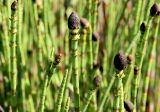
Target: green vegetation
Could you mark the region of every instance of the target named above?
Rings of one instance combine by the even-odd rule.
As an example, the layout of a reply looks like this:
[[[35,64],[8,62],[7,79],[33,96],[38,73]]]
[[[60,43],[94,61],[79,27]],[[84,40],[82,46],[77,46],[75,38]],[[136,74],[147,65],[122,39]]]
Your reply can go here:
[[[73,112],[159,112],[160,108],[159,104],[160,98],[160,39],[159,40],[160,32],[160,0],[0,0],[0,112]]]

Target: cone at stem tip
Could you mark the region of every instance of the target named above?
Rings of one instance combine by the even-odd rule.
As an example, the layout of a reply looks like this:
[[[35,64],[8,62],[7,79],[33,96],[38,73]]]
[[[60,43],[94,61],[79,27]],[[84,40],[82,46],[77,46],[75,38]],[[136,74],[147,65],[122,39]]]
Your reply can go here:
[[[76,12],[72,12],[69,17],[68,20],[68,28],[72,30],[75,29],[79,29],[80,27],[80,19],[78,15],[77,16]]]
[[[158,4],[156,3],[154,3],[151,8],[150,11],[150,16],[155,16],[159,15],[160,9]]]
[[[144,22],[142,22],[140,26],[140,30],[142,33],[146,31],[146,26]]]
[[[134,75],[138,75],[139,68],[136,66],[134,68]]]
[[[17,5],[17,1],[14,1],[11,5],[11,9],[12,11],[16,11],[18,7]]]
[[[101,75],[96,75],[98,76],[94,77],[93,81],[93,85],[96,87],[99,87],[101,85],[102,79]]]
[[[92,40],[95,41],[99,40],[100,38],[100,36],[98,32],[93,32],[92,35]]]
[[[61,54],[55,54],[55,63],[58,64],[60,63],[61,59]]]
[[[81,17],[80,19],[80,23],[82,28],[86,28],[89,27],[89,21],[85,18]]]
[[[133,56],[132,55],[128,55],[127,58],[128,64],[132,64],[131,63],[133,60]]]
[[[133,112],[131,111],[135,108],[134,107],[133,103],[129,100],[125,101],[124,102],[124,107],[127,112]]]
[[[121,70],[125,69],[128,63],[126,56],[121,52],[119,52],[119,53],[115,55],[114,60],[114,65],[117,70]]]

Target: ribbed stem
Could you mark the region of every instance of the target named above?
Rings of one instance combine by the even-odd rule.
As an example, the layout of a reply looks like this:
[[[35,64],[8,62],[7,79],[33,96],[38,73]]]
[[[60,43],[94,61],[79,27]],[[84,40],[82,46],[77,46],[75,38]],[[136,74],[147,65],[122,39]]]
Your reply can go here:
[[[44,108],[45,110],[44,106],[46,97],[46,92],[48,91],[46,91],[49,85],[54,72],[55,72],[55,70],[58,64],[55,59],[53,62],[53,56],[54,58],[53,53],[54,50],[52,48],[51,56],[49,60],[49,63],[47,67],[44,79],[42,91],[41,96],[40,103],[40,107],[39,108],[40,112],[44,112]]]
[[[116,112],[124,112],[124,99],[123,95],[124,97],[123,90],[123,86],[122,79],[124,76],[123,69],[121,72],[120,70],[118,74],[116,74],[115,83],[114,99],[113,107],[113,111]]]
[[[11,88],[14,95],[16,93],[17,79],[17,69],[16,54],[16,48],[17,44],[16,46],[17,36],[17,11],[15,10],[11,10],[11,27],[10,42],[10,54],[11,54],[10,58],[11,64],[10,63],[11,68],[10,66],[11,70]]]
[[[92,100],[92,98],[94,94],[94,93],[97,91],[93,90],[91,91],[90,91],[87,102],[82,112],[86,112],[91,100]]]
[[[19,111],[22,111],[23,112],[25,107],[24,108],[25,104],[24,106],[25,100],[25,85],[24,85],[25,83],[24,76],[26,72],[24,68],[25,68],[25,59],[23,54],[24,54],[22,51],[21,41],[22,37],[22,21],[23,15],[22,17],[23,13],[23,5],[21,0],[18,0],[18,31],[17,46],[17,58],[19,59],[19,63],[17,63],[18,69],[18,82],[19,80],[18,85],[18,91],[19,95],[17,96],[19,99]]]
[[[70,97],[68,97],[66,103],[64,112],[69,112],[70,102]]]
[[[96,29],[97,24],[96,26],[97,21],[98,11],[98,0],[92,0],[92,7],[91,14],[92,12],[91,21],[92,19],[91,25],[93,30],[91,31],[96,31],[97,27]]]
[[[134,111],[136,111],[136,102],[137,92],[138,86],[138,82],[141,72],[142,65],[144,58],[147,46],[147,42],[150,29],[152,21],[152,17],[151,17],[148,22],[148,27],[144,33],[141,33],[140,39],[137,45],[138,48],[136,52],[136,59],[135,63],[139,69],[139,70],[138,74],[134,76],[133,83],[133,88],[131,94],[132,92],[131,96],[131,99],[134,104]]]
[[[40,112],[44,112],[44,108],[46,96],[47,84],[48,86],[49,78],[47,74],[45,77],[45,78],[43,86],[43,90],[41,96],[40,107],[39,111],[40,109]]]
[[[93,60],[93,56],[92,52],[93,54],[92,41],[92,29],[90,25],[89,30],[88,37],[87,37],[88,51],[87,53],[88,57],[87,65],[89,70],[93,69],[92,68]]]
[[[86,41],[87,33],[87,29],[83,28],[85,29],[82,29],[81,33],[82,31],[81,38],[81,45],[82,43],[81,48],[81,58],[82,56],[81,61],[81,76],[83,81],[84,74],[86,73]]]
[[[105,93],[102,98],[100,104],[98,108],[98,112],[101,112],[103,108],[108,96],[112,86],[113,86],[113,84],[115,80],[115,76],[113,76],[109,84],[107,89],[106,89]]]
[[[62,99],[63,101],[64,92],[66,85],[68,73],[68,71],[65,72],[67,73],[65,73],[62,81],[60,90],[59,91],[57,105],[57,112],[59,112],[63,109],[61,109]]]
[[[79,86],[79,80],[78,65],[78,47],[79,33],[78,35],[79,29],[77,29],[71,30],[70,28],[70,35],[71,43],[71,47],[72,55],[71,53],[72,61],[72,80],[74,91],[74,100],[75,112],[79,112],[80,110],[80,101]]]
[[[154,70],[154,66],[152,65],[154,65],[156,61],[155,60],[155,54],[156,56],[155,52],[156,52],[157,39],[159,27],[159,17],[156,24],[156,26],[154,35],[153,39],[154,38],[152,45],[150,56],[149,62],[148,69],[147,73],[144,78],[144,86],[142,96],[143,96],[142,101],[141,112],[145,112],[146,107],[147,95],[149,85],[151,72]]]

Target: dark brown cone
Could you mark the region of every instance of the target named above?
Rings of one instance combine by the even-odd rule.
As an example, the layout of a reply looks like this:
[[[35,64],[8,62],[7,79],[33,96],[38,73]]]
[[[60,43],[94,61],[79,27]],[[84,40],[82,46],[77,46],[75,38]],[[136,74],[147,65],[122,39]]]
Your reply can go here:
[[[157,3],[154,3],[151,8],[150,11],[150,16],[156,16],[160,10],[160,9]]]
[[[142,22],[142,24],[140,26],[140,30],[142,33],[146,31],[146,26],[144,22]]]
[[[138,75],[139,70],[137,66],[135,66],[134,69],[134,75]]]
[[[128,100],[126,101],[124,101],[124,107],[127,112],[132,112],[132,111],[134,108],[134,106],[132,102]]]
[[[99,62],[95,62],[94,64],[93,62],[93,69],[95,70],[99,68],[100,64]]]
[[[80,23],[82,28],[86,28],[89,27],[89,23],[87,19],[82,17],[80,19]]]
[[[100,36],[98,32],[93,32],[92,35],[92,40],[95,41],[99,40],[100,38]]]
[[[61,54],[56,54],[55,57],[55,64],[59,64],[61,60]]]
[[[121,70],[125,69],[128,62],[127,63],[127,58],[125,56],[122,52],[120,52],[117,54],[116,55],[114,59],[114,65],[117,70]]]
[[[73,30],[74,29],[79,29],[80,27],[80,19],[76,13],[74,12],[72,12],[68,19],[68,28]]]
[[[33,50],[32,49],[28,49],[27,52],[27,56],[32,56],[33,52]]]
[[[16,11],[18,7],[17,6],[17,2],[15,0],[11,5],[11,9],[12,11]]]

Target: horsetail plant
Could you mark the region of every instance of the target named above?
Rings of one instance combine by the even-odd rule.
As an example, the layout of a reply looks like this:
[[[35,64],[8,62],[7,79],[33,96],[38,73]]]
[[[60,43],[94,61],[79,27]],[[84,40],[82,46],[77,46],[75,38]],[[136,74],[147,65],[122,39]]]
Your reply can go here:
[[[86,104],[82,112],[86,112],[90,102],[91,102],[91,100],[93,96],[96,92],[97,90],[100,86],[102,82],[102,78],[101,75],[98,75],[94,77],[93,82],[93,87],[91,91],[89,92],[89,96]]]
[[[130,87],[129,83],[130,85],[131,81],[133,76],[133,72],[134,64],[133,66],[134,60],[132,55],[128,55],[127,57],[128,63],[128,68],[125,73],[125,74],[129,74],[128,75],[124,81],[124,91],[125,99],[130,97],[130,93],[126,92],[129,91]],[[133,51],[134,51],[134,50],[133,49]]]
[[[69,112],[70,102],[70,97],[68,97],[66,103],[64,112]]]
[[[81,48],[81,58],[82,56],[81,61],[81,76],[83,77],[84,76],[86,72],[85,67],[86,69],[86,58],[85,60],[86,54],[86,41],[89,28],[90,25],[87,19],[83,18],[80,18],[81,28],[82,26],[81,31],[81,45],[82,43]]]
[[[127,65],[127,59],[123,53],[121,52],[120,52],[117,54],[116,55],[114,59],[114,65],[117,70],[118,70],[116,76],[115,83],[116,83],[115,87],[115,91],[114,91],[115,93],[114,98],[113,111],[115,112],[119,111],[120,112],[124,112],[124,106],[123,104],[124,100],[123,85],[122,80],[125,76],[123,72],[124,68],[125,69]]]
[[[91,17],[91,24],[93,31],[96,31],[97,27],[96,29],[97,24],[96,26],[98,14],[98,8],[99,0],[91,0],[92,2],[92,4],[91,11],[93,15]]]
[[[92,34],[93,48],[95,49],[93,53],[93,60],[96,61],[98,60],[98,54],[99,48],[100,36],[98,32],[93,32]]]
[[[108,96],[109,96],[109,93],[114,83],[115,79],[115,73],[113,77],[112,77],[110,82],[107,88],[104,93],[104,95],[103,95],[99,105],[98,108],[98,112],[101,112],[103,108]]]
[[[42,93],[41,92],[40,106],[39,108],[40,112],[44,112],[44,108],[45,102],[46,94],[47,90],[46,92],[48,85],[49,87],[50,82],[54,72],[55,72],[55,70],[58,64],[60,63],[61,57],[60,55],[55,55],[55,58],[54,55],[54,51],[52,48],[51,56],[49,60],[49,63],[46,70],[43,84]]]
[[[138,75],[134,75],[135,77],[134,76],[134,81],[132,82],[137,82],[137,84],[135,84],[135,86],[131,95],[131,99],[134,104],[134,112],[136,108],[136,99],[138,86],[138,82],[141,72],[142,65],[144,58],[144,57],[146,50],[147,46],[147,42],[148,38],[151,25],[153,18],[154,17],[156,16],[159,10],[158,11],[158,7],[157,4],[155,4],[151,7],[150,12],[149,18],[147,24],[147,29],[145,23],[143,22],[140,26],[141,35],[139,40],[138,45],[137,43],[138,48],[136,52],[136,59],[135,63],[139,70]]]
[[[159,27],[159,14],[157,19],[156,17],[157,21],[156,20],[157,24],[156,22],[155,32],[153,38],[153,43],[152,44],[150,56],[148,65],[148,69],[147,74],[144,79],[144,86],[143,91],[142,95],[143,93],[142,97],[143,95],[142,102],[141,111],[144,112],[145,112],[146,108],[145,110],[146,107],[144,106],[146,106],[147,96],[148,89],[151,75],[152,70],[154,70],[154,65],[156,61],[155,60],[155,54],[156,56],[155,52],[156,52],[157,39]]]
[[[68,73],[68,69],[64,75],[61,85],[61,87],[58,94],[57,107],[57,112],[60,112],[61,110],[61,106],[63,98],[64,92],[66,86]],[[67,105],[67,104],[66,103],[66,105]]]
[[[137,88],[138,84],[137,76],[138,77],[137,75],[139,75],[139,69],[136,65],[134,68],[134,74],[132,82],[131,95],[131,99],[134,105],[134,111],[136,111],[135,107],[136,108],[135,104],[136,106],[136,100],[137,90],[138,86]]]
[[[16,51],[18,60],[19,58],[19,63],[17,63],[18,77],[17,79],[19,80],[18,83],[18,87],[17,85],[18,90],[18,94],[17,97],[19,94],[19,102],[18,102],[20,106],[19,109],[19,111],[24,111],[25,103],[25,84],[24,86],[25,82],[24,77],[26,74],[26,70],[24,69],[26,65],[24,56],[23,54],[24,54],[22,50],[21,41],[22,43],[22,22],[23,16],[22,18],[23,12],[23,4],[21,0],[18,0],[18,30],[17,43],[17,47]]]
[[[68,26],[70,35],[71,43],[71,49],[72,65],[72,80],[74,91],[74,100],[75,112],[79,112],[80,110],[80,100],[79,85],[79,80],[78,65],[78,41],[80,38],[79,33],[80,23],[80,19],[76,13],[74,12],[72,12],[68,19]]]
[[[0,0],[0,111],[34,112],[37,111],[43,112],[45,111],[50,112],[54,111],[59,112],[67,112],[71,111],[80,112],[103,112],[118,111],[122,112],[127,111],[131,112],[152,111],[159,112],[160,108],[159,104],[160,78],[160,53],[159,38],[160,34],[159,21],[160,10],[159,5],[160,0],[74,0]],[[117,53],[118,49],[126,51]],[[54,52],[52,49],[54,46]],[[53,74],[55,74],[53,79]]]
[[[43,56],[42,49],[43,51],[42,47],[43,49],[42,40],[42,36],[43,24],[40,18],[37,22],[38,22],[37,25],[37,30],[38,34],[37,34],[39,39],[38,40],[38,57],[37,55],[38,59],[37,57],[38,70],[38,74],[40,79],[42,78],[42,74],[43,68],[42,64]]]
[[[10,63],[11,69],[11,87],[12,91],[15,95],[16,91],[17,81],[17,69],[16,54],[16,49],[17,33],[17,7],[18,5],[16,1],[14,1],[11,6],[11,27],[10,42],[10,56],[11,54],[10,58],[11,64]]]

